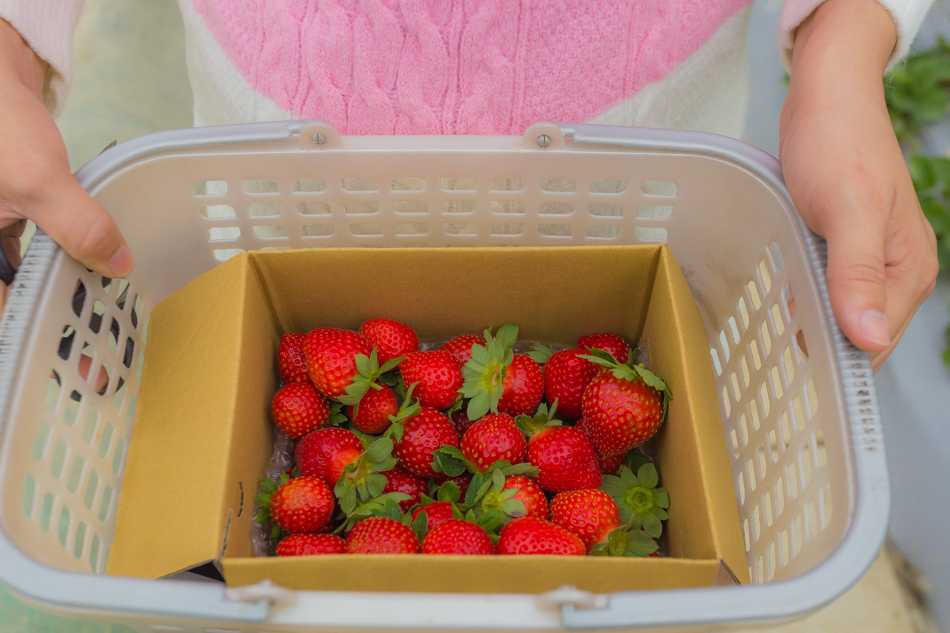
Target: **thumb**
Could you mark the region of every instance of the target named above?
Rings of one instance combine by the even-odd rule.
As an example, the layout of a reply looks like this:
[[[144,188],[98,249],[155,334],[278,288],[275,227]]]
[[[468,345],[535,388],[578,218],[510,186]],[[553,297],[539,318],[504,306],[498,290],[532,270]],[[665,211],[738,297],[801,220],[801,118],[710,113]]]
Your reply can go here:
[[[892,339],[887,318],[887,293],[884,252],[886,226],[884,222],[877,222],[861,213],[840,213],[834,213],[834,219],[829,222],[824,231],[828,250],[827,279],[832,309],[845,335],[860,349],[870,352],[880,352],[889,346]]]
[[[134,264],[130,250],[110,214],[93,199],[78,183],[70,173],[65,172],[53,182],[41,195],[36,197],[23,213],[29,217],[69,254],[88,268],[109,277],[124,277],[130,272]]]

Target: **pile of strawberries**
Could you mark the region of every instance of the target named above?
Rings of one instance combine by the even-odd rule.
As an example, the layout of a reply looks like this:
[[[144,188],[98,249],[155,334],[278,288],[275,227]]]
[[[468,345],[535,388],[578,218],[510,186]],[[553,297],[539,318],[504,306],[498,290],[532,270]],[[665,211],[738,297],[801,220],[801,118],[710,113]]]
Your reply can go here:
[[[652,462],[638,447],[660,429],[671,396],[663,381],[635,362],[636,350],[616,334],[596,333],[580,338],[574,348],[560,349],[518,341],[518,324],[509,323],[492,332],[462,334],[439,345],[421,349],[417,334],[407,323],[379,317],[364,322],[357,331],[329,328],[282,335],[278,352],[279,373],[283,384],[271,403],[275,426],[294,442],[293,468],[277,481],[262,478],[256,521],[270,529],[277,556],[344,553],[655,555],[670,501]]]

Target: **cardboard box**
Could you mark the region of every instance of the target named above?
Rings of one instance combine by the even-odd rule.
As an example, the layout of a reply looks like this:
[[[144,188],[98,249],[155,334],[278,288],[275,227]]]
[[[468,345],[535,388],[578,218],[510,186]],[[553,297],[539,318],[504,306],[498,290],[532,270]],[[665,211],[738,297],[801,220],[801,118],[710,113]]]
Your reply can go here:
[[[745,583],[748,571],[707,344],[700,314],[683,276],[666,245],[588,247],[321,249],[251,252],[228,260],[159,304],[151,314],[141,390],[120,498],[108,573],[154,579],[210,562],[217,566],[230,586],[252,584],[264,579],[294,589],[433,592],[541,592],[568,585],[595,592],[705,586],[713,584],[722,561]],[[325,326],[356,329],[368,317],[396,318],[414,326],[422,342],[433,342],[517,320],[521,339],[573,345],[581,334],[612,331],[647,349],[650,369],[667,380],[673,394],[666,421],[654,441],[662,483],[672,496],[666,533],[670,557],[639,559],[537,556],[491,557],[349,555],[278,559],[253,557],[250,535],[254,495],[272,450],[271,398],[277,389],[276,352],[280,335]]]

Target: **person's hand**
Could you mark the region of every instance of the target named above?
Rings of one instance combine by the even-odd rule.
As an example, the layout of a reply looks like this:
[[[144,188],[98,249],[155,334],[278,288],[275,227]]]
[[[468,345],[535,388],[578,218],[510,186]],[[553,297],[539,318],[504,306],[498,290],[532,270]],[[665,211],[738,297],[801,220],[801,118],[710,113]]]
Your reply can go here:
[[[779,155],[790,196],[804,222],[827,241],[828,255],[827,277],[832,309],[843,331],[856,346],[871,353],[872,367],[877,371],[906,328],[919,306],[933,291],[938,270],[934,232],[922,212],[886,109],[882,76],[896,41],[896,28],[889,13],[874,0],[827,0],[796,31],[789,91],[781,114]]]
[[[72,256],[89,268],[110,277],[126,276],[133,266],[132,256],[111,216],[86,193],[71,174],[65,145],[57,127],[44,105],[43,92],[47,65],[37,57],[20,36],[8,23],[0,19],[0,226],[4,251],[15,267],[19,262],[19,240],[26,219],[31,220],[46,232]],[[0,283],[0,311],[6,294],[6,287]]]

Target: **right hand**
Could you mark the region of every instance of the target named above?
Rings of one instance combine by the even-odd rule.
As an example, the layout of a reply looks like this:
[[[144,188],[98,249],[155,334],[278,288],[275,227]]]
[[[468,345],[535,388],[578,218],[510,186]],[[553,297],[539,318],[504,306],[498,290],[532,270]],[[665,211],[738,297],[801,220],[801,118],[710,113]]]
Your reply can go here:
[[[69,254],[88,268],[109,277],[123,277],[131,271],[134,262],[127,245],[111,216],[80,186],[71,173],[66,148],[59,131],[44,103],[43,94],[47,64],[38,58],[10,24],[0,19],[0,229],[3,247],[14,266],[19,264],[19,239],[26,219],[41,228]],[[6,288],[0,283],[0,311],[6,294]]]

